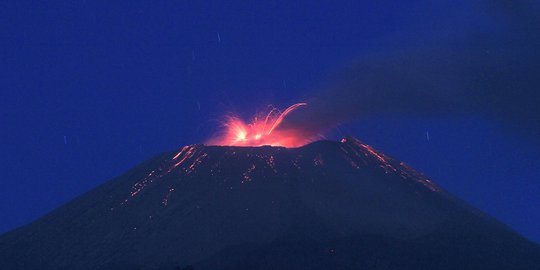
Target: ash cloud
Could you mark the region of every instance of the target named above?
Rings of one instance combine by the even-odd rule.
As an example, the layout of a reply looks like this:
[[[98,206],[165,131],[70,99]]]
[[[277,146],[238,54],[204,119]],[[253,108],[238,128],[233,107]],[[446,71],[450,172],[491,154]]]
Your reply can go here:
[[[467,26],[460,32],[433,31],[432,36],[420,40],[431,40],[424,44],[383,50],[363,55],[336,75],[317,96],[307,101],[309,106],[292,114],[282,125],[283,129],[300,127],[307,134],[318,134],[350,120],[385,114],[411,114],[423,116],[434,116],[468,114],[478,114],[504,123],[508,126],[533,136],[540,135],[540,51],[540,22],[538,5],[530,1],[500,1],[484,1],[468,7],[472,25],[481,25],[477,27]]]

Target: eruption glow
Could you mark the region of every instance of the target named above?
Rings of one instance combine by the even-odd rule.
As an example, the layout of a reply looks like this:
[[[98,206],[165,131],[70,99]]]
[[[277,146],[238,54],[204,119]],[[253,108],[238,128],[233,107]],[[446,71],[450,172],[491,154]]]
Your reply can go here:
[[[290,147],[296,147],[301,146],[311,141],[311,138],[307,138],[301,134],[296,130],[283,130],[278,128],[287,115],[301,106],[306,106],[308,103],[295,103],[282,112],[275,108],[271,107],[267,113],[257,114],[249,124],[245,122],[237,116],[229,116],[223,125],[225,129],[222,135],[212,139],[207,143],[211,145],[251,146],[257,146],[266,145]]]

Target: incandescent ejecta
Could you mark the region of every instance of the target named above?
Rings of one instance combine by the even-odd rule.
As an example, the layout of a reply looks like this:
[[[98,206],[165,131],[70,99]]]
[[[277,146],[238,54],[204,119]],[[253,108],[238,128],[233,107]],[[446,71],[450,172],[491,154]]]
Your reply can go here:
[[[236,116],[231,116],[227,117],[223,124],[224,131],[219,135],[209,140],[207,144],[214,145],[247,146],[257,146],[266,145],[292,147],[296,147],[304,145],[313,140],[313,136],[307,136],[298,129],[288,129],[284,130],[279,128],[281,124],[290,113],[303,106],[307,106],[307,103],[296,103],[282,111],[270,105],[268,112],[256,115],[250,123],[246,123],[240,118]]]

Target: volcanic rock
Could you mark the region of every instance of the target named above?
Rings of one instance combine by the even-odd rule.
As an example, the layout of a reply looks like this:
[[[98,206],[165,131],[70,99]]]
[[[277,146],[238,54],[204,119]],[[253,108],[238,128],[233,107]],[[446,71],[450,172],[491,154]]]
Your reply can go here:
[[[35,222],[0,236],[0,269],[185,269],[189,266],[196,270],[203,269],[540,269],[540,248],[499,222],[451,195],[426,176],[350,136],[340,141],[320,141],[298,148],[271,147],[243,147],[192,145],[179,150],[159,155],[77,198]]]

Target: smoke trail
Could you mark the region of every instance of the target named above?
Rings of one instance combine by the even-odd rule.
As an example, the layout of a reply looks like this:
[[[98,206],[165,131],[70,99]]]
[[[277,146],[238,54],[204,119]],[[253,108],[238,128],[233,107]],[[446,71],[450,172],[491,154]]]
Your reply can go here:
[[[296,129],[300,127],[305,134],[316,134],[321,133],[341,123],[358,118],[384,114],[402,114],[433,115],[475,113],[512,125],[531,135],[540,135],[540,51],[540,20],[537,15],[539,8],[530,1],[483,1],[480,9],[476,9],[474,15],[485,20],[487,26],[472,28],[451,38],[441,38],[433,37],[431,44],[396,50],[389,50],[362,56],[333,79],[327,87],[311,100],[308,100],[309,106],[292,114],[281,127],[285,129]]]

